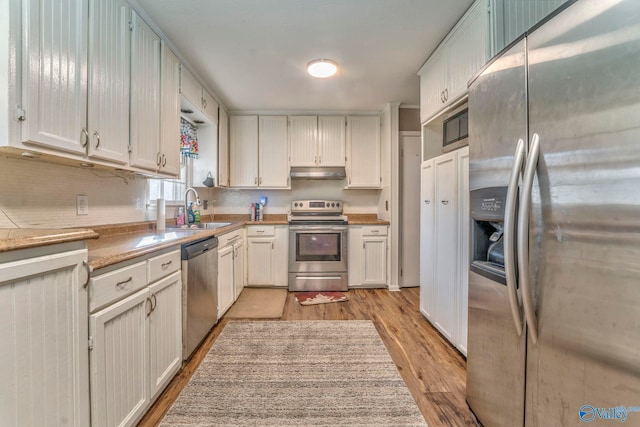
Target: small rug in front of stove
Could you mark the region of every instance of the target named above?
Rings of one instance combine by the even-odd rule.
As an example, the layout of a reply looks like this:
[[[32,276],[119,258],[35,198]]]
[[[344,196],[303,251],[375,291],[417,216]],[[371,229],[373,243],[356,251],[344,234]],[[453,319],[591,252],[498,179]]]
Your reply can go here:
[[[311,305],[346,301],[349,299],[348,295],[342,292],[326,291],[321,291],[319,292],[300,292],[295,294],[296,300],[302,305]]]

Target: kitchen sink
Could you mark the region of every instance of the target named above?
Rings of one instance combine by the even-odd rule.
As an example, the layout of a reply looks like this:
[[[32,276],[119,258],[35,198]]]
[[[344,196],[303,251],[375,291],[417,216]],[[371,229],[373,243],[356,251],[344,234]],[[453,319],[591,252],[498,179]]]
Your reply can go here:
[[[201,223],[196,223],[188,225],[173,226],[169,228],[188,229],[215,229],[227,226],[233,224],[230,222],[199,222]]]

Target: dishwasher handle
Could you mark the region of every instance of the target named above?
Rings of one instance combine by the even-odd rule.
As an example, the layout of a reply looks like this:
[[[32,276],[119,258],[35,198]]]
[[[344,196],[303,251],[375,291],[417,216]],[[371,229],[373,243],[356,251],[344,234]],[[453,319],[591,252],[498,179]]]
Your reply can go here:
[[[218,240],[216,236],[195,242],[191,242],[186,244],[183,244],[181,248],[181,260],[188,260],[196,257],[210,250],[218,248]]]

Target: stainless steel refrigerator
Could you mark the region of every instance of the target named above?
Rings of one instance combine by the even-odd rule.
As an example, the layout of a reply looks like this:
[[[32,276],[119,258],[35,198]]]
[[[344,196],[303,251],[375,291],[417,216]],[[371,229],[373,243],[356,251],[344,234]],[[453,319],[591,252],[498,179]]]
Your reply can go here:
[[[617,425],[626,417],[626,425],[640,425],[640,361],[640,0],[578,0],[518,41],[487,66],[470,85],[469,93],[470,172],[472,248],[469,287],[467,402],[484,427],[552,426]]]

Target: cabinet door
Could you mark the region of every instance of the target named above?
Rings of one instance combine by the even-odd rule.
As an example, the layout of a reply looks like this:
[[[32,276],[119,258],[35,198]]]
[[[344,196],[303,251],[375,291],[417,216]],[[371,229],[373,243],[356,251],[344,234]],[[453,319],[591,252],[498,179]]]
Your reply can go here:
[[[233,245],[233,249],[234,253],[233,255],[234,263],[233,268],[234,274],[234,300],[238,300],[237,299],[243,290],[245,284],[245,277],[244,270],[245,272],[244,259],[245,258],[244,251],[244,241],[239,241]]]
[[[318,164],[324,166],[344,166],[345,162],[346,142],[345,143],[346,133],[346,120],[344,116],[319,116],[318,121]]]
[[[449,55],[447,104],[451,103],[458,99],[467,92],[467,82],[484,64],[487,58],[487,31],[486,24],[487,18],[480,1],[474,3],[462,19],[458,27],[449,40]]]
[[[217,185],[221,187],[229,187],[229,124],[227,112],[223,108],[219,108],[219,119],[218,152],[218,180]]]
[[[277,188],[287,188],[289,183],[289,174],[287,128],[287,116],[260,116],[259,121],[259,174],[258,183],[260,187]]]
[[[289,122],[290,126],[289,135],[291,158],[291,166],[316,166],[318,158],[318,151],[317,147],[318,143],[318,116],[289,116]]]
[[[368,116],[356,117],[348,116],[347,137],[347,166],[348,188],[379,188],[381,183],[380,154],[380,120],[379,116]]]
[[[457,180],[456,153],[454,152],[436,158],[434,169],[436,187],[435,198],[436,242],[435,265],[435,303],[437,308],[435,319],[435,324],[451,343],[455,342],[457,286],[456,288],[458,262],[457,264],[458,245],[457,226],[458,217],[457,204]]]
[[[146,23],[134,12],[132,16],[133,28],[132,38],[131,89],[131,150],[130,165],[150,170],[157,170],[162,162],[158,155],[160,124],[160,39]]]
[[[148,287],[152,304],[152,311],[149,317],[149,395],[153,400],[165,387],[181,367],[182,357],[182,291],[181,272],[178,271]]]
[[[89,55],[91,59],[89,64],[88,109],[89,156],[124,164],[129,162],[130,120],[130,112],[131,32],[129,27],[131,18],[131,10],[126,0],[114,0],[110,1],[90,0],[89,5]]]
[[[447,46],[443,44],[439,48],[429,59],[423,68],[420,73],[420,115],[421,123],[423,123],[443,109],[445,105],[445,98],[444,98],[447,81],[447,75],[448,53]]]
[[[89,426],[89,366],[87,345],[88,329],[87,325],[88,305],[87,289],[82,286],[84,273],[82,262],[86,257],[86,250],[78,250],[0,264],[0,379],[0,411],[2,415],[2,425],[13,426],[36,426],[61,425],[76,427]]]
[[[435,286],[435,191],[434,162],[430,160],[422,163],[421,170],[421,181],[420,188],[421,194],[420,207],[420,310],[424,316],[431,320],[433,318]]]
[[[274,285],[274,262],[273,258],[274,246],[274,238],[267,239],[261,238],[249,238],[247,241],[247,285]]]
[[[363,244],[362,249],[364,254],[363,258],[364,262],[364,278],[362,283],[366,285],[387,285],[387,238],[382,239],[378,237],[362,237]]]
[[[162,41],[161,62],[161,99],[160,112],[161,116],[160,143],[161,165],[160,163],[161,172],[174,177],[178,177],[180,172],[180,157],[179,152],[180,130],[180,96],[179,92],[180,76],[180,63],[178,59]]]
[[[356,226],[350,225],[348,231],[348,281],[350,287],[360,287],[364,280],[364,273],[363,269],[364,263],[363,256],[364,258],[362,228],[361,226]]]
[[[289,239],[289,226],[275,226],[275,236],[273,260],[274,266],[274,271],[273,275],[274,281],[274,285],[277,286],[288,287],[288,279]]]
[[[470,246],[469,234],[470,224],[469,183],[469,148],[465,147],[457,152],[458,177],[457,181],[458,185],[458,211],[459,215],[458,220],[458,266],[457,270],[459,275],[457,283],[458,287],[457,299],[458,303],[457,316],[457,331],[456,346],[466,357],[467,349],[468,305],[469,256]]]
[[[47,147],[72,153],[84,154],[86,139],[83,135],[83,129],[86,125],[87,98],[87,2],[78,0],[46,1],[30,0],[25,2],[25,20],[24,37],[26,50],[24,54],[26,70],[23,74],[23,97],[25,116],[22,129],[22,139]],[[6,55],[3,60],[8,61]]]
[[[215,100],[212,95],[210,95],[207,91],[203,89],[202,92],[202,111],[208,118],[212,123],[217,124],[218,122],[218,111],[219,105]]]
[[[230,187],[257,187],[258,183],[258,116],[230,116]]]
[[[146,288],[90,316],[90,334],[94,343],[91,353],[91,425],[95,427],[108,427],[120,425],[130,425],[143,414],[149,402],[149,388],[147,383],[149,324],[146,314],[151,312],[152,303],[149,297],[149,292]]]
[[[234,250],[233,245],[229,245],[221,249],[218,249],[218,319],[220,319],[232,305],[234,301]]]
[[[201,108],[202,104],[202,87],[191,73],[184,67],[182,67],[181,70],[180,91],[181,95],[187,99],[190,103],[199,108]]]

